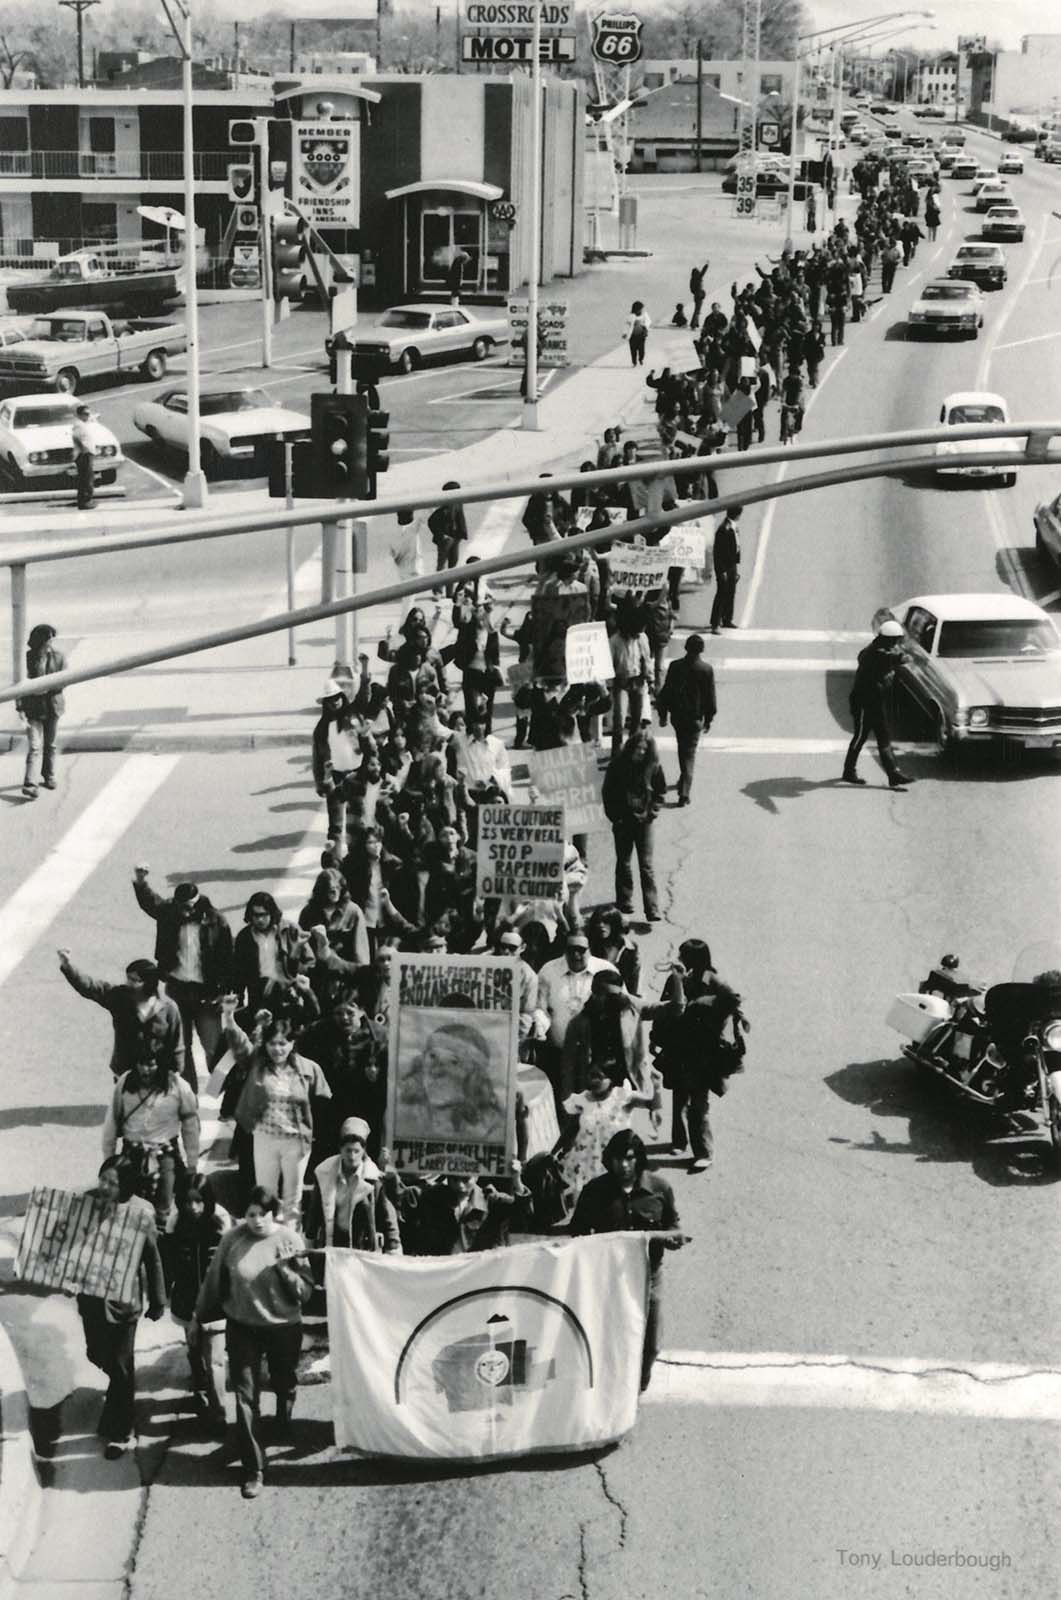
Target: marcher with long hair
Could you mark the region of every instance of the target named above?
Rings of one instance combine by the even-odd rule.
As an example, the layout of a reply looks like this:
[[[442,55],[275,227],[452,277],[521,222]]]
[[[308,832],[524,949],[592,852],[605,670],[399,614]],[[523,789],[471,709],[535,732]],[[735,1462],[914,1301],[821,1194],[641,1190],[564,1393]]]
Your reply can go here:
[[[312,1148],[314,1127],[313,1100],[331,1098],[331,1090],[318,1063],[300,1055],[294,1047],[295,1023],[284,1017],[273,1018],[263,1026],[257,1039],[251,1039],[235,1021],[236,997],[228,994],[222,1000],[222,1023],[227,1041],[238,1062],[249,1058],[249,1067],[235,1110],[235,1118],[243,1132],[252,1136],[254,1169],[258,1184],[282,1196],[285,1222],[298,1223],[304,1179]]]
[[[171,1230],[165,1237],[164,1257],[171,1316],[184,1329],[195,1410],[212,1432],[225,1426],[224,1395],[223,1325],[219,1320],[200,1324],[195,1315],[197,1300],[211,1262],[226,1229],[228,1216],[218,1208],[209,1179],[200,1174],[185,1174],[177,1189],[177,1214]]]
[[[136,959],[127,964],[124,984],[114,984],[88,976],[72,963],[70,950],[61,947],[58,952],[61,973],[76,993],[98,1005],[110,1014],[113,1031],[113,1045],[109,1066],[114,1077],[119,1078],[142,1060],[155,1060],[165,1064],[168,1070],[181,1075],[184,1069],[184,1045],[179,1011],[174,1001],[159,992],[160,982],[158,968],[152,960]]]
[[[649,1246],[651,1268],[640,1387],[643,1392],[648,1386],[662,1336],[661,1297],[661,1269],[663,1249],[677,1249],[688,1241],[682,1231],[672,1189],[664,1179],[647,1171],[647,1153],[643,1141],[629,1129],[614,1133],[602,1152],[605,1173],[589,1181],[581,1191],[569,1229],[573,1236],[620,1231],[666,1232],[670,1237],[651,1239]]]
[[[302,1339],[302,1308],[312,1294],[314,1285],[304,1244],[297,1231],[279,1222],[280,1201],[275,1192],[261,1185],[252,1190],[243,1220],[223,1236],[214,1255],[196,1302],[195,1321],[202,1326],[225,1316],[230,1379],[236,1400],[236,1430],[243,1475],[242,1495],[249,1500],[261,1493],[266,1462],[257,1434],[263,1361],[268,1363],[271,1387],[275,1390],[277,1432],[284,1433],[290,1429],[297,1387],[297,1365]]]
[[[142,1214],[146,1222],[134,1301],[122,1302],[84,1293],[76,1296],[88,1360],[108,1377],[108,1387],[97,1430],[104,1441],[104,1458],[117,1461],[132,1443],[135,1423],[135,1341],[137,1325],[146,1299],[148,1320],[159,1320],[165,1308],[165,1291],[154,1215],[149,1203],[134,1194],[132,1170],[118,1158],[111,1156],[101,1164],[96,1187],[90,1191],[103,1205],[101,1222],[112,1218],[116,1210]]]
[[[618,971],[627,992],[635,996],[641,992],[641,958],[639,949],[629,932],[628,920],[615,906],[598,908],[591,913],[585,925],[585,931],[591,954],[608,962]]]
[[[651,318],[641,300],[634,300],[623,331],[623,336],[629,347],[632,365],[644,365],[647,337],[651,327]]]
[[[255,891],[248,899],[244,913],[244,925],[235,936],[233,951],[233,987],[243,1003],[251,1008],[278,1003],[283,992],[293,985],[300,975],[307,974],[314,964],[307,933],[283,915],[273,895],[265,891]]]
[[[57,732],[59,720],[65,708],[63,692],[58,690],[21,696],[16,701],[16,712],[25,720],[27,732],[27,750],[22,793],[26,800],[37,800],[40,786],[53,791],[57,785],[55,766]],[[26,652],[26,675],[28,679],[43,677],[66,670],[65,656],[55,647],[56,629],[49,624],[42,623],[34,626],[29,635]]]
[[[615,897],[619,910],[625,915],[633,914],[633,882],[632,857],[637,854],[645,917],[650,922],[660,920],[658,896],[653,859],[653,825],[662,805],[667,786],[655,742],[643,725],[635,728],[620,751],[611,758],[602,786],[602,804],[612,827],[616,857],[615,876]]]
[[[103,1155],[108,1158],[115,1155],[120,1140],[122,1160],[134,1174],[136,1193],[152,1203],[159,1229],[164,1229],[171,1211],[178,1172],[195,1171],[199,1159],[200,1125],[197,1098],[186,1082],[161,1058],[142,1059],[116,1082],[106,1115],[102,1135]]]
[[[743,1054],[743,1035],[749,1026],[740,1008],[740,996],[717,976],[709,947],[704,940],[692,938],[679,945],[678,964],[666,981],[662,994],[663,1002],[680,993],[684,1002],[681,1008],[658,1012],[652,1028],[651,1041],[664,1082],[672,1093],[672,1150],[683,1153],[688,1135],[692,1158],[690,1171],[699,1172],[711,1168],[713,1157],[713,1138],[709,1113],[709,1093],[724,1094],[727,1077],[740,1067]],[[727,1023],[732,1029],[732,1042],[724,1037]]]

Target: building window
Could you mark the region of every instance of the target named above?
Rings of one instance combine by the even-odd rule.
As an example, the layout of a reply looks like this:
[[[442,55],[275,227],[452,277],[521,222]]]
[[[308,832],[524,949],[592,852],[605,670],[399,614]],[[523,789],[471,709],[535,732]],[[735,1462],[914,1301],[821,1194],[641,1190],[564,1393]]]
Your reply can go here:
[[[782,92],[783,80],[781,74],[767,74],[760,77],[760,95],[778,94]]]

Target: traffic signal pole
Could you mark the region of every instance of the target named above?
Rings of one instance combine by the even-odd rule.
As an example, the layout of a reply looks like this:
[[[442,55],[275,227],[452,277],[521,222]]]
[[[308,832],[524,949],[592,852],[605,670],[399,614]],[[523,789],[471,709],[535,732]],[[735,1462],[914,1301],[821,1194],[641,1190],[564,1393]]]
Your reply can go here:
[[[182,70],[184,195],[185,217],[185,320],[187,347],[188,429],[188,466],[183,485],[182,505],[187,509],[200,509],[206,504],[208,496],[207,484],[201,465],[199,333],[197,281],[197,239],[195,221],[195,182],[194,169],[192,19],[190,5],[183,9]]]
[[[357,592],[356,576],[353,571],[353,521],[345,519],[334,525],[334,600],[355,596]],[[354,678],[354,662],[358,645],[358,626],[356,613],[348,612],[335,615],[335,660],[333,676],[347,675]],[[345,340],[336,343],[336,393],[347,397],[353,393],[352,352]]]

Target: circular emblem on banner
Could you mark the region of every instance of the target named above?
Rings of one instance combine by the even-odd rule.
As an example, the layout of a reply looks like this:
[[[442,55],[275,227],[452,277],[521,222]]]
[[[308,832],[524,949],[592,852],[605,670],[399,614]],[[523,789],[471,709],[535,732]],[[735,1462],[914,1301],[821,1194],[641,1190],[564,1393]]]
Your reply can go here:
[[[478,1359],[475,1366],[476,1378],[493,1389],[502,1384],[509,1374],[511,1363],[504,1351],[499,1348],[484,1352]]]

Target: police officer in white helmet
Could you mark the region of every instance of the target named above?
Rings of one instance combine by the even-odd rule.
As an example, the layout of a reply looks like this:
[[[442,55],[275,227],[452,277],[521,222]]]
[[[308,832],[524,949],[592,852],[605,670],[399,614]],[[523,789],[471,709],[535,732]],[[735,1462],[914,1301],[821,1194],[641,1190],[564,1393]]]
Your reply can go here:
[[[898,621],[888,618],[881,626],[875,638],[860,653],[849,702],[854,720],[854,731],[845,759],[841,781],[860,786],[867,782],[856,773],[858,755],[870,734],[875,737],[881,762],[893,790],[904,791],[911,780],[898,766],[892,745],[887,703],[903,653],[904,630]]]

